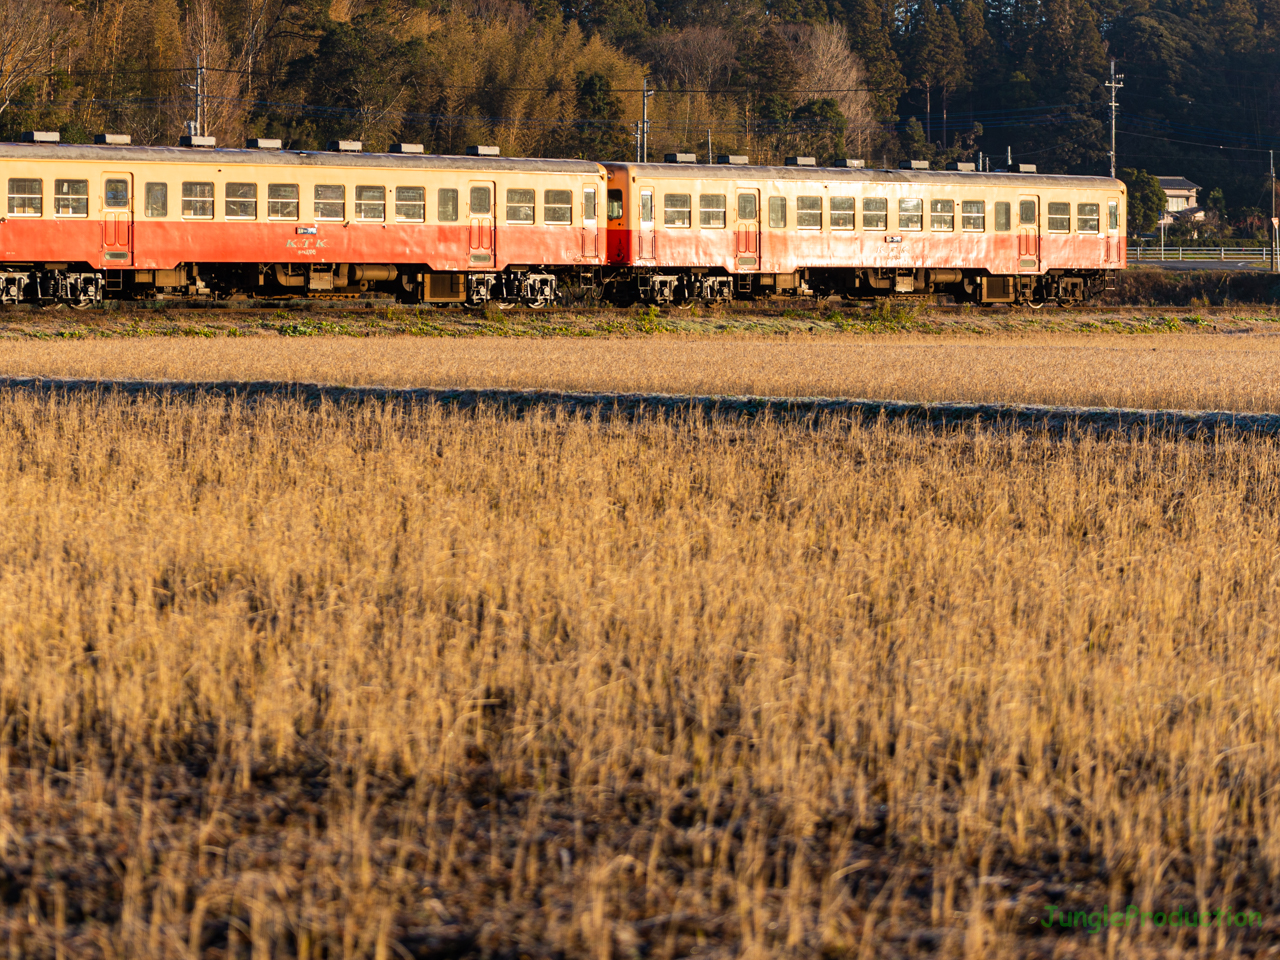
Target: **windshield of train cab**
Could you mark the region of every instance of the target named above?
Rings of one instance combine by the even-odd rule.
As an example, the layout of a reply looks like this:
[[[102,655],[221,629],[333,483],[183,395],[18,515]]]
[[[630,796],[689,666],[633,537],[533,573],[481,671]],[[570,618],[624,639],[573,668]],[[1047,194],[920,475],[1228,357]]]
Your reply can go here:
[[[609,189],[607,192],[607,216],[609,220],[619,220],[623,218],[624,211],[623,198],[623,191],[618,189]]]

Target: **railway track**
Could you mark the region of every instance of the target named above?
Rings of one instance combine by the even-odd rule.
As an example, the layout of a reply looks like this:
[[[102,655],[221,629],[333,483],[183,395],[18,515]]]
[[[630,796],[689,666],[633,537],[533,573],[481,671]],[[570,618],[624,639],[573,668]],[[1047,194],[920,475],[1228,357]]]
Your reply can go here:
[[[1131,314],[1135,311],[1157,311],[1174,314],[1200,314],[1236,310],[1254,305],[1245,303],[1205,306],[1146,304],[1100,304],[1094,303],[1029,305],[936,303],[922,298],[886,298],[873,302],[849,302],[831,298],[818,300],[777,302],[757,301],[694,306],[697,312],[717,316],[785,317],[798,315],[831,313],[872,315],[894,310],[925,311],[945,316],[1050,316],[1056,314]],[[74,311],[65,304],[34,305],[25,303],[0,305],[0,315],[65,313],[74,316],[90,317],[133,312],[214,312],[225,314],[282,311],[294,313],[364,313],[389,310],[400,314],[452,316],[481,315],[484,311],[452,305],[404,304],[392,299],[299,298],[295,299],[213,300],[170,299],[111,301]],[[638,308],[593,305],[569,306],[541,308],[513,306],[497,312],[503,316],[549,317],[567,315],[599,314],[604,316],[634,314]],[[668,307],[660,309],[662,315],[678,317],[688,314],[688,308]]]

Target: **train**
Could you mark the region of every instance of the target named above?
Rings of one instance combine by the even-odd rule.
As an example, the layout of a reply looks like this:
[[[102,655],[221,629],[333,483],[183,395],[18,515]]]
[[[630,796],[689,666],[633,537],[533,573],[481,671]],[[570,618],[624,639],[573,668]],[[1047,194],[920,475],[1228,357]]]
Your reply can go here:
[[[232,299],[394,297],[402,302],[439,305],[540,307],[575,301],[672,305],[779,297],[868,299],[942,295],[973,304],[1079,302],[1109,290],[1126,263],[1124,183],[1101,177],[957,169],[869,169],[854,161],[821,168],[809,158],[789,158],[785,166],[750,165],[743,156],[699,164],[680,154],[659,163],[501,157],[494,147],[474,147],[462,156],[428,155],[419,144],[394,144],[388,153],[365,152],[359,142],[336,142],[326,150],[286,150],[278,141],[250,140],[244,148],[218,148],[207,138],[184,137],[182,146],[133,146],[126,137],[102,135],[95,144],[63,144],[56,133],[32,133],[0,147],[7,208],[0,220],[0,303],[64,303],[82,308],[109,299]]]

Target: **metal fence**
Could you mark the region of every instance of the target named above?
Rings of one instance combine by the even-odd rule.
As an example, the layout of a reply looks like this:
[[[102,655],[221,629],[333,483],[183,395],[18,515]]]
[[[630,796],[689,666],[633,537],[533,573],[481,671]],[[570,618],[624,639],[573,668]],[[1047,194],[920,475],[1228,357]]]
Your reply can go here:
[[[1270,265],[1272,255],[1270,247],[1197,247],[1149,246],[1145,247],[1131,246],[1128,249],[1128,259],[1132,262],[1155,261],[1218,261]]]

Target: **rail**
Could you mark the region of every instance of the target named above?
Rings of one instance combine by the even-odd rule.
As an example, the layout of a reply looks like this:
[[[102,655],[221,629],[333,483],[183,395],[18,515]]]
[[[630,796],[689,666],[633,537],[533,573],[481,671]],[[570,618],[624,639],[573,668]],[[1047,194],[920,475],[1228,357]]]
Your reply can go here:
[[[1129,260],[1133,262],[1176,261],[1202,261],[1243,262],[1271,264],[1271,247],[1194,247],[1150,246],[1146,247],[1130,246],[1128,250]]]

